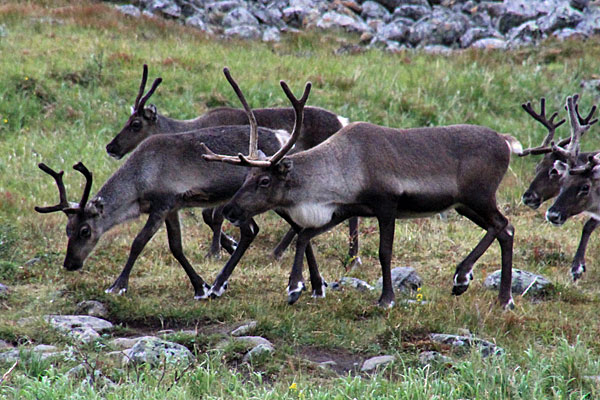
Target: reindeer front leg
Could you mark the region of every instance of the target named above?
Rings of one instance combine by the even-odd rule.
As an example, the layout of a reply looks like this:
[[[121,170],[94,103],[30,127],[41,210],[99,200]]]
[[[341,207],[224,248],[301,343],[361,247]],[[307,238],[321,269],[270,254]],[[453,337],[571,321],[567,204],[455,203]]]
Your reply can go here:
[[[194,299],[207,299],[210,287],[195,271],[185,256],[183,252],[181,236],[181,231],[179,219],[177,210],[167,215],[165,222],[167,230],[168,240],[170,249],[173,255],[178,261],[184,269],[189,278],[195,293]]]
[[[585,261],[585,254],[588,242],[591,235],[600,223],[599,221],[591,217],[584,225],[582,232],[581,238],[575,255],[572,264],[571,273],[574,281],[580,278],[586,270]]]
[[[106,290],[106,293],[114,293],[123,294],[127,291],[130,272],[137,258],[147,243],[153,236],[156,233],[165,217],[163,212],[159,213],[155,212],[150,214],[148,219],[145,225],[135,238],[132,245],[128,259],[121,273],[114,283]]]

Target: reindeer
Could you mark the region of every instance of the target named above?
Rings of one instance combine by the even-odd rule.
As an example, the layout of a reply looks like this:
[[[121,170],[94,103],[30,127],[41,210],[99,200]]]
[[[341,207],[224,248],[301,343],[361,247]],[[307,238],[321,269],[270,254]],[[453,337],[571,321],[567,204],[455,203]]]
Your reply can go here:
[[[151,104],[146,106],[148,100],[162,82],[162,78],[156,78],[146,96],[144,92],[148,76],[148,66],[144,64],[141,84],[130,116],[124,127],[106,147],[107,154],[119,160],[147,138],[153,135],[179,133],[209,127],[231,125],[248,125],[248,117],[245,110],[226,107],[216,108],[199,117],[189,120],[175,120],[159,114],[155,106]],[[292,151],[301,151],[316,146],[347,124],[348,120],[322,108],[316,107],[306,107],[304,122],[298,141]],[[265,108],[253,110],[258,126],[286,132],[281,135],[282,143],[287,139],[294,126],[294,108]],[[205,222],[213,232],[213,238],[209,255],[214,257],[220,254],[220,244],[231,254],[237,245],[234,240],[221,231],[223,217],[220,209],[205,209],[202,213]],[[352,218],[349,222],[349,234],[350,240],[348,256],[351,261],[350,267],[361,265],[361,260],[358,254],[358,218]],[[296,234],[290,229],[273,251],[275,258],[279,260]]]
[[[537,147],[525,149],[519,156],[534,155],[545,155],[536,166],[534,178],[522,197],[523,203],[533,209],[537,209],[545,201],[555,197],[559,194],[562,180],[560,171],[555,166],[556,162],[566,163],[568,159],[563,151],[553,151],[553,140],[556,128],[563,124],[567,120],[563,119],[555,123],[554,119],[558,116],[556,111],[548,120],[545,109],[545,98],[541,98],[540,114],[536,113],[530,103],[522,104],[523,109],[548,130],[548,134],[544,139],[541,145]],[[599,224],[595,218],[589,218],[584,225],[581,236],[580,242],[572,263],[571,273],[574,281],[580,278],[585,270],[585,253],[589,237]],[[598,119],[591,120],[596,110],[596,105],[593,106],[586,118],[581,117],[577,103],[579,96],[574,94],[573,99],[575,111],[579,124],[583,126],[592,125],[598,121]],[[590,156],[597,154],[597,152],[577,153],[575,164],[581,164],[586,163]],[[571,136],[559,141],[556,146],[561,149],[565,149],[571,143]]]
[[[251,120],[249,136],[248,126],[226,126],[206,128],[186,133],[157,135],[145,140],[107,181],[92,199],[88,201],[92,185],[92,173],[80,162],[73,168],[82,173],[87,181],[79,204],[72,206],[68,201],[62,178],[64,171],[56,172],[44,164],[39,164],[39,168],[54,178],[59,192],[59,204],[52,206],[34,208],[38,213],[63,212],[68,216],[67,230],[68,242],[64,266],[68,270],[79,270],[102,235],[113,227],[144,214],[148,214],[148,220],[133,242],[128,259],[120,275],[107,291],[121,294],[127,291],[130,272],[139,254],[164,222],[166,226],[170,250],[187,274],[194,289],[196,300],[221,295],[227,287],[227,280],[219,280],[219,286],[211,288],[195,271],[183,253],[178,210],[189,207],[216,207],[226,202],[237,190],[243,182],[246,171],[229,165],[210,163],[198,157],[206,143],[222,152],[233,154],[241,152],[247,145],[250,136],[253,147],[274,154],[281,146],[277,132],[264,128],[259,128],[240,90],[226,70],[226,75],[243,104]],[[220,274],[229,277],[235,266],[259,231],[258,226],[252,218],[238,224],[241,234],[240,242]],[[324,284],[316,290],[316,295],[324,295]],[[312,270],[314,257],[308,260]],[[307,256],[311,257],[313,249],[308,249]]]
[[[497,208],[495,193],[508,167],[511,151],[520,152],[520,144],[510,135],[501,135],[486,127],[471,125],[460,125],[407,129],[395,129],[362,122],[350,123],[317,147],[291,155],[281,151],[268,158],[262,154],[256,159],[215,154],[206,148],[202,157],[207,160],[254,167],[247,176],[243,185],[224,208],[224,216],[235,224],[241,224],[256,215],[273,208],[303,228],[298,235],[294,262],[287,289],[289,303],[296,302],[304,288],[302,273],[304,253],[312,238],[350,217],[377,217],[380,230],[379,257],[382,269],[383,287],[378,303],[382,307],[392,307],[395,299],[392,283],[390,267],[396,218],[410,218],[435,214],[452,207],[488,232],[456,269],[452,294],[459,295],[466,291],[472,276],[472,266],[496,238],[500,244],[502,263],[501,285],[498,298],[502,307],[514,307],[511,290],[513,227]],[[299,117],[307,94],[306,89],[303,98],[293,103]],[[282,149],[289,150],[298,138],[293,134]],[[311,273],[311,281],[314,287],[317,274]]]
[[[581,136],[598,120],[588,121],[579,118],[576,104],[578,97],[567,97],[567,106],[571,128],[570,145],[565,149],[554,145],[552,151],[561,155],[565,161],[559,160],[554,161],[554,168],[562,181],[560,191],[552,206],[546,211],[546,219],[553,224],[559,226],[565,223],[569,217],[584,212],[592,217],[585,224],[580,242],[572,266],[571,273],[575,281],[585,272],[585,251],[590,235],[598,225],[600,218],[600,202],[599,198],[600,190],[600,155],[593,153],[587,154],[585,162],[581,162],[579,151]]]

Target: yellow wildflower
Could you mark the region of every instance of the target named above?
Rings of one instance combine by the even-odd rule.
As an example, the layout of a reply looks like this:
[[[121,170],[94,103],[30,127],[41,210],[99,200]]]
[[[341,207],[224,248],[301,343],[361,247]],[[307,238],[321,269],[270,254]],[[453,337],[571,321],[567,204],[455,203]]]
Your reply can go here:
[[[28,76],[24,76],[26,77],[23,79],[28,80],[29,79]]]
[[[8,119],[4,118],[6,119],[3,120],[6,125],[8,123]]]
[[[290,391],[291,390],[297,390],[297,385],[295,382],[293,383],[289,386]]]

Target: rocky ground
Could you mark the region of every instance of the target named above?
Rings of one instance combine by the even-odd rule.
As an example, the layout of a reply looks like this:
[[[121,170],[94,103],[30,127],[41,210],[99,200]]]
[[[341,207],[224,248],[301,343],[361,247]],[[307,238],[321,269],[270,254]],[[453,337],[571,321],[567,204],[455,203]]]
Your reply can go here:
[[[115,6],[122,12],[135,18],[144,16],[152,18],[158,17],[177,20],[184,24],[218,37],[262,40],[268,42],[277,42],[285,32],[316,29],[327,30],[340,30],[360,35],[359,48],[378,47],[393,51],[409,48],[422,48],[428,51],[439,52],[468,48],[511,48],[535,44],[542,40],[552,37],[562,40],[569,38],[585,39],[600,32],[600,9],[598,3],[585,0],[553,0],[533,1],[527,0],[487,1],[465,0],[386,0],[371,1],[349,0],[217,0],[135,0],[129,5]]]

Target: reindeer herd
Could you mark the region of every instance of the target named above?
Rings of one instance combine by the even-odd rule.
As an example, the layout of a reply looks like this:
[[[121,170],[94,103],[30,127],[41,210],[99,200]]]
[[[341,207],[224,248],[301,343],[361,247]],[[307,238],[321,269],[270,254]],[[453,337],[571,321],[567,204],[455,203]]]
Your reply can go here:
[[[34,208],[41,213],[61,211],[66,214],[68,243],[64,266],[67,270],[79,270],[103,234],[115,226],[148,213],[148,220],[133,241],[125,267],[107,292],[126,293],[132,267],[148,241],[165,223],[170,251],[188,275],[197,300],[224,295],[231,273],[260,230],[253,217],[272,209],[291,226],[273,252],[278,258],[296,235],[296,251],[287,289],[288,303],[296,302],[305,288],[302,270],[306,256],[313,297],[324,297],[327,285],[318,268],[310,239],[349,219],[350,241],[348,254],[354,265],[361,263],[358,253],[358,217],[376,217],[380,229],[379,256],[384,283],[378,305],[391,308],[395,300],[391,277],[391,261],[396,219],[422,217],[453,209],[486,231],[484,237],[455,269],[452,293],[458,296],[466,291],[472,278],[473,265],[496,239],[501,247],[501,281],[498,298],[502,308],[512,308],[511,284],[514,229],[506,217],[497,209],[496,192],[510,162],[511,155],[545,154],[536,168],[536,175],[522,201],[534,209],[550,198],[558,196],[545,215],[550,222],[558,226],[571,216],[585,211],[592,216],[585,225],[572,268],[573,279],[579,279],[585,270],[585,249],[591,233],[600,224],[600,154],[579,152],[580,138],[597,119],[592,120],[596,105],[584,119],[579,113],[577,95],[567,98],[566,106],[571,127],[571,137],[554,143],[555,130],[566,120],[555,122],[558,112],[547,118],[543,98],[539,115],[528,102],[522,108],[549,130],[541,146],[524,150],[514,137],[475,125],[396,129],[363,122],[352,122],[319,107],[305,107],[312,86],[308,82],[300,99],[296,98],[283,80],[281,86],[293,107],[251,110],[227,67],[223,72],[243,105],[243,109],[217,108],[193,120],[174,120],[159,114],[154,105],[145,105],[163,80],[157,78],[144,95],[149,69],[144,65],[141,85],[130,116],[121,132],[105,147],[108,154],[118,160],[131,151],[131,155],[90,200],[92,173],[80,162],[73,167],[87,179],[79,204],[68,203],[62,172],[56,172],[41,162],[38,167],[54,178],[59,192],[58,205]],[[202,207],[203,220],[214,231],[209,256],[219,257],[221,246],[231,255],[211,286],[197,273],[184,254],[178,211],[190,207]],[[240,231],[239,243],[222,231],[224,217],[231,221]]]

